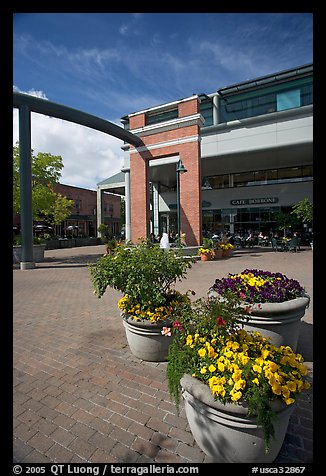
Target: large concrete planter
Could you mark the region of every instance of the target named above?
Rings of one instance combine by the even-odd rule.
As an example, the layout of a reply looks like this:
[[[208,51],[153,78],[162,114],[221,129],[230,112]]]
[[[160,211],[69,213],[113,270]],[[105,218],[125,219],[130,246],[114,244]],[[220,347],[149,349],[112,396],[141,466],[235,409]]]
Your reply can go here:
[[[40,262],[44,261],[44,253],[46,245],[45,244],[41,244],[39,245],[33,245],[33,256],[34,262]],[[22,259],[22,247],[19,245],[14,245],[13,248],[13,263],[21,263]]]
[[[202,451],[217,463],[272,463],[276,458],[282,446],[287,430],[290,416],[294,408],[294,404],[287,406],[275,400],[273,409],[277,412],[277,417],[274,422],[275,438],[270,441],[269,452],[265,453],[265,445],[262,428],[257,425],[255,417],[249,416],[246,408],[239,404],[224,404],[214,399],[208,386],[187,374],[181,378],[182,395],[184,400],[186,414],[190,429],[195,440]]]
[[[148,321],[137,321],[125,316],[123,318],[123,322],[129,347],[133,355],[142,360],[147,361],[156,361],[158,362],[167,361],[168,351],[169,346],[172,341],[172,337],[164,336],[161,332],[164,326],[168,327],[172,326],[170,321],[162,321],[159,323],[152,323]]]
[[[310,297],[307,295],[292,300],[279,303],[264,303],[252,305],[252,310],[249,316],[248,322],[238,320],[243,324],[246,331],[259,331],[264,337],[268,337],[275,346],[287,345],[296,351],[299,336],[301,327],[301,321],[310,302]]]
[[[241,324],[246,331],[258,331],[265,337],[269,338],[272,344],[278,347],[282,345],[290,346],[296,352],[301,326],[301,321],[305,314],[306,309],[309,305],[310,299],[309,295],[305,294],[304,296],[291,300],[279,303],[270,303],[246,304],[246,307],[250,307],[251,311],[244,319],[238,319],[237,323]],[[222,299],[219,294],[214,291],[210,291],[210,295]]]

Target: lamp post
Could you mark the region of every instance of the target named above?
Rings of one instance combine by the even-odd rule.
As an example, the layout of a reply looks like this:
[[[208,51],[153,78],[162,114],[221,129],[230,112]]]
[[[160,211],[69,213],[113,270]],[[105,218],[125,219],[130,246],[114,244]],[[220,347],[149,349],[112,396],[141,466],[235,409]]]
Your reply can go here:
[[[183,165],[181,160],[179,160],[176,165],[176,181],[177,201],[177,223],[178,243],[179,247],[181,243],[180,238],[181,229],[180,216],[180,174],[186,173],[187,171]]]

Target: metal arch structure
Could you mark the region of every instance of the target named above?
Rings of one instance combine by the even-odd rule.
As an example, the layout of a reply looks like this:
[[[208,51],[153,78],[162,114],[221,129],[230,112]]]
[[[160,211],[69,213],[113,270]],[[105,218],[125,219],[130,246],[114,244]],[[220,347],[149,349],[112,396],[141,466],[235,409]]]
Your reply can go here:
[[[20,190],[21,212],[22,257],[20,267],[22,269],[32,269],[35,265],[33,255],[33,224],[32,201],[32,181],[31,158],[31,112],[34,112],[65,120],[76,123],[113,136],[137,147],[142,144],[141,139],[136,135],[110,122],[93,115],[59,104],[50,101],[25,94],[13,92],[13,107],[19,109],[19,143],[20,165]]]

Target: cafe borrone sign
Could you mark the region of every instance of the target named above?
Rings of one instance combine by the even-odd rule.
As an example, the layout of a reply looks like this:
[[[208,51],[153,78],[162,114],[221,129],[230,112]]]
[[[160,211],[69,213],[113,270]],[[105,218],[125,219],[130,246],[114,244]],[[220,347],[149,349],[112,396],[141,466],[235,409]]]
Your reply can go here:
[[[263,198],[259,198],[239,199],[235,199],[230,201],[231,205],[237,205],[235,206],[244,205],[255,205],[270,204],[274,204],[278,202],[278,198],[276,197],[265,197]]]

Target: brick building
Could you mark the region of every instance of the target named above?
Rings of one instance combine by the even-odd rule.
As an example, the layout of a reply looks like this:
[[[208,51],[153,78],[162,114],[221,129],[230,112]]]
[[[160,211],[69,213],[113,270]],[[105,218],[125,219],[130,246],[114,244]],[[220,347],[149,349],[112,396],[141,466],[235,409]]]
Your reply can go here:
[[[126,238],[135,241],[140,237],[177,231],[180,219],[180,232],[185,233],[187,246],[201,244],[203,233],[258,231],[268,232],[275,227],[275,212],[290,213],[294,204],[305,198],[313,201],[313,65],[309,64],[224,87],[210,94],[199,94],[129,114],[121,118],[124,127],[141,138],[143,144],[138,147],[126,144],[121,148],[126,152],[122,172],[98,184],[98,210],[100,210],[103,192],[111,190],[125,196]],[[187,172],[182,174],[177,172],[181,160]]]
[[[59,183],[55,186],[54,191],[75,202],[71,210],[71,214],[63,223],[55,226],[54,234],[61,237],[66,236],[93,237],[97,237],[97,192],[92,190],[72,186]],[[121,211],[121,197],[110,193],[103,193],[102,214],[102,223],[107,224],[112,235],[118,235],[121,227],[120,219]],[[20,215],[14,217],[13,224],[19,228],[20,224]],[[38,221],[35,225],[43,221]]]

